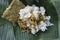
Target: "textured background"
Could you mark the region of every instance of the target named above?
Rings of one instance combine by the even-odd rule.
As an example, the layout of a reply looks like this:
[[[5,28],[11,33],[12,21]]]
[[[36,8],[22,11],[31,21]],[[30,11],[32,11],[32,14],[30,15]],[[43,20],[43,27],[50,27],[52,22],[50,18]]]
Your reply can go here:
[[[52,16],[51,22],[53,22],[54,23],[54,26],[48,28],[48,31],[46,31],[44,33],[43,32],[40,32],[35,35],[29,34],[28,33],[23,33],[23,32],[21,32],[21,29],[17,26],[17,27],[13,27],[13,25],[8,21],[7,20],[3,19],[0,17],[0,40],[58,40],[59,37],[60,35],[59,30],[60,30],[60,27],[59,27],[60,25],[59,24],[60,24],[60,4],[59,4],[60,3],[60,0],[50,0],[50,1],[44,1],[43,0],[38,3],[33,0],[26,0],[24,1],[24,0],[21,0],[22,2],[25,3],[26,6],[27,4],[32,5],[33,3],[36,4],[37,6],[45,6],[46,9],[47,9],[48,12],[46,12],[47,14]],[[9,5],[11,1],[10,0],[0,0],[0,16],[2,15],[3,12]],[[42,2],[44,2],[43,4]],[[52,5],[52,3],[54,4]],[[52,1],[50,2],[50,1]],[[51,3],[51,2],[53,2]],[[56,7],[54,8],[54,7]],[[54,6],[53,6],[54,5]],[[55,10],[56,9],[56,10]],[[56,12],[57,11],[57,12]]]

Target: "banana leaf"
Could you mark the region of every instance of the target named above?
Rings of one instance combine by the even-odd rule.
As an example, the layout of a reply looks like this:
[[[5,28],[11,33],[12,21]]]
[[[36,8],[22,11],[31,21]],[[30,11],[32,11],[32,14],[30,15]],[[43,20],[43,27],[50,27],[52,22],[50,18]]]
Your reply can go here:
[[[22,32],[20,27],[17,25],[18,26],[13,26],[13,24],[7,20],[2,18],[1,17],[1,16],[5,10],[10,4],[12,0],[0,0],[0,40],[54,40],[58,38],[59,37],[58,24],[58,7],[56,7],[60,4],[58,3],[59,4],[56,3],[56,5],[52,2],[55,2],[58,0],[53,1],[55,0],[39,0],[39,2],[37,2],[34,0],[29,1],[31,0],[20,0],[26,5],[33,5],[34,4],[40,7],[40,6],[44,6],[46,10],[46,15],[50,15],[52,17],[51,20],[51,22],[55,25],[53,26],[48,27],[48,30],[44,32],[39,31],[38,33],[34,35],[30,33],[24,32]]]

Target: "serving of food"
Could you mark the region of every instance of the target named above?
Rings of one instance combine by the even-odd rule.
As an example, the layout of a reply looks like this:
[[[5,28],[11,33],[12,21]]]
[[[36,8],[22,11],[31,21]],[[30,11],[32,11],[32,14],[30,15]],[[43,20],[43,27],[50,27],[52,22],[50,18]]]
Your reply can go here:
[[[51,16],[47,16],[45,15],[45,11],[46,11],[44,7],[40,7],[40,8],[34,5],[31,6],[26,6],[25,8],[21,9],[20,8],[19,16],[20,14],[18,21],[18,25],[21,26],[22,30],[23,28],[24,30],[29,32],[29,31],[33,34],[37,33],[39,30],[43,31],[47,30],[48,25],[49,26],[52,26],[54,24],[50,23]]]
[[[59,38],[59,11],[60,13],[59,8],[59,2],[56,1],[56,4],[54,0],[54,3],[53,0],[0,0],[0,39],[3,40],[57,40],[55,39]]]
[[[12,1],[11,5],[7,8],[5,12],[3,13],[2,18],[4,18],[12,22],[14,26],[15,24],[16,26],[16,23],[21,27],[24,32],[32,32],[30,33],[35,34],[40,31],[40,30],[44,32],[44,31],[48,29],[46,28],[53,25],[54,24],[50,22],[51,16],[47,16],[45,15],[46,13],[45,14],[46,10],[44,7],[45,6],[41,6],[39,7],[35,5],[29,6],[30,5],[25,6],[24,4],[19,1],[13,0],[15,1]],[[16,3],[13,2],[17,1],[16,2]],[[12,5],[15,4],[17,5]],[[18,3],[17,4],[17,2],[18,2]]]

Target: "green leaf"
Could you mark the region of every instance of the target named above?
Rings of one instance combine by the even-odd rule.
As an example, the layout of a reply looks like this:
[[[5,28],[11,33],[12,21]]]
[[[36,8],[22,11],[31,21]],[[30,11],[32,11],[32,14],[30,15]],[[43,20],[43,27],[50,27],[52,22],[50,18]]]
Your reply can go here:
[[[44,6],[46,10],[46,14],[49,15],[52,17],[51,21],[54,24],[54,26],[48,27],[48,30],[44,32],[42,32],[40,31],[36,34],[35,35],[32,35],[31,33],[23,32],[21,31],[21,28],[18,26],[13,27],[12,23],[9,22],[10,22],[4,19],[0,18],[0,40],[52,40],[58,38],[58,16],[55,8],[54,5],[50,1],[40,1],[39,3],[36,2],[34,4],[36,4],[37,6]],[[8,7],[8,5],[10,3],[8,0],[5,0],[5,1],[3,0],[3,1],[0,1],[0,2],[3,2],[3,4],[2,3],[0,3],[0,5],[2,5],[0,6],[1,8],[0,8],[1,10],[0,10],[0,13],[1,15],[0,16],[1,16],[5,9],[6,9],[6,7]],[[26,2],[26,5],[28,5],[28,4],[31,5],[34,1],[26,0],[25,2]],[[6,3],[7,5],[4,4]],[[7,4],[8,3],[8,4]],[[2,7],[1,6],[2,6]]]
[[[15,39],[14,34],[13,27],[11,23],[7,21],[2,25],[0,25],[0,40],[14,40]]]
[[[32,5],[33,4],[35,0],[20,0],[26,5]]]

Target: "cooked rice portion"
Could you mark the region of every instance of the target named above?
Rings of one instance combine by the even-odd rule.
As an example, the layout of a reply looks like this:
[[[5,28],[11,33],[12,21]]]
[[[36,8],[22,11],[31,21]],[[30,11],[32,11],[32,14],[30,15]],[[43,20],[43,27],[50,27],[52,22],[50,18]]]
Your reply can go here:
[[[33,34],[35,34],[40,30],[44,32],[46,30],[47,30],[48,25],[49,26],[50,26],[54,25],[50,22],[51,16],[46,16],[45,13],[46,10],[45,9],[43,6],[39,7],[38,7],[34,5],[30,6],[28,4],[25,8],[21,9],[20,8],[19,16],[20,14],[18,21],[18,25],[24,30],[29,31]]]

